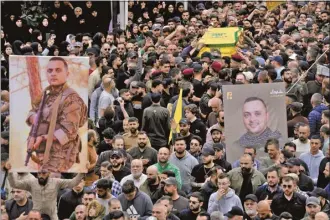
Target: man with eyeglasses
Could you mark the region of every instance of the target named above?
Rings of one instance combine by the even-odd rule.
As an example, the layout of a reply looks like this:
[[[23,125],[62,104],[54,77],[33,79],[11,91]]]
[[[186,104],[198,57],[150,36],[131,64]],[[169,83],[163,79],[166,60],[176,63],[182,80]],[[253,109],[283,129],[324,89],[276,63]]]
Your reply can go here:
[[[6,214],[7,213],[9,217],[9,219],[22,219],[25,217],[26,217],[30,210],[32,210],[33,206],[33,203],[31,199],[27,198],[27,195],[25,190],[21,190],[19,189],[13,188],[11,192],[13,199],[5,201]]]
[[[293,216],[293,220],[298,220],[302,219],[305,215],[305,211],[306,197],[303,196],[295,192],[294,191],[294,181],[293,177],[289,176],[285,176],[282,178],[282,182],[281,187],[283,188],[283,192],[274,198],[271,205],[271,209],[273,210],[274,214],[279,216],[282,212],[288,212]]]
[[[203,211],[202,208],[204,200],[203,196],[198,192],[195,192],[191,194],[189,198],[189,208],[184,210],[180,212],[179,216],[181,220],[196,220],[197,216]]]
[[[107,58],[109,58],[111,49],[111,47],[109,43],[104,43],[102,46],[101,51],[102,55]]]
[[[188,152],[198,160],[198,162],[201,162],[202,159],[201,158],[202,139],[198,136],[193,136],[190,142],[190,148]]]

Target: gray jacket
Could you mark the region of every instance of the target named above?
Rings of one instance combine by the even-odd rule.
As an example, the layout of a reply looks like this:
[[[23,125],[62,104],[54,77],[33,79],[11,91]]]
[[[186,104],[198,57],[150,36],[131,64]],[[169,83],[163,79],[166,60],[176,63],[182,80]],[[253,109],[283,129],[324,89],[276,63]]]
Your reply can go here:
[[[148,217],[152,215],[152,212],[153,204],[149,196],[143,192],[139,191],[136,187],[137,192],[135,197],[133,200],[129,201],[126,199],[124,194],[122,193],[118,198],[122,206],[122,210],[128,213],[129,217],[134,216],[138,217],[139,220],[143,220],[148,218]]]
[[[186,153],[184,157],[182,159],[178,159],[174,153],[170,156],[169,161],[171,163],[179,168],[182,181],[182,190],[188,194],[191,192],[191,174],[193,167],[197,165],[198,163],[197,159],[191,155],[187,150]]]
[[[240,198],[236,195],[234,190],[230,188],[227,194],[223,196],[219,201],[217,198],[218,191],[212,194],[211,195],[209,201],[207,213],[211,213],[215,211],[219,211],[222,213],[228,213],[231,209],[233,206],[237,206],[241,208],[243,210],[242,204]]]

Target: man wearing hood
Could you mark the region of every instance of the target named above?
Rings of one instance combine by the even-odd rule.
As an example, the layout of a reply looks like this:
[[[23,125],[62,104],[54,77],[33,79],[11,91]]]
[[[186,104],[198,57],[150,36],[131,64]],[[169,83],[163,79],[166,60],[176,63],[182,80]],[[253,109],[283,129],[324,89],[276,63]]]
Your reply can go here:
[[[327,106],[326,106],[322,104],[323,97],[320,93],[316,93],[312,95],[311,100],[311,104],[313,108],[311,112],[309,113],[308,118],[310,129],[310,135],[318,135],[321,133],[319,132],[321,125],[322,111],[328,109]]]
[[[319,172],[319,167],[321,162],[324,157],[323,152],[320,150],[319,150],[321,147],[321,140],[319,136],[315,136],[315,135],[311,137],[310,144],[310,148],[309,152],[306,152],[300,155],[299,159],[300,159],[306,163],[310,172],[310,176],[313,180],[314,184],[316,184],[318,178]]]
[[[231,209],[232,207],[237,206],[243,209],[242,204],[240,198],[236,195],[234,190],[230,188],[231,183],[230,180],[229,175],[225,173],[223,173],[218,176],[218,191],[212,194],[209,200],[208,211],[206,212],[211,213],[215,211],[219,211],[222,213],[228,213]]]
[[[122,188],[122,192],[123,192],[118,198],[122,206],[123,211],[127,212],[130,218],[136,218],[139,220],[144,220],[148,218],[148,217],[152,215],[152,209],[153,205],[151,200],[149,196],[143,192],[139,191],[139,189],[135,187],[134,183],[132,180],[128,180],[123,184]]]

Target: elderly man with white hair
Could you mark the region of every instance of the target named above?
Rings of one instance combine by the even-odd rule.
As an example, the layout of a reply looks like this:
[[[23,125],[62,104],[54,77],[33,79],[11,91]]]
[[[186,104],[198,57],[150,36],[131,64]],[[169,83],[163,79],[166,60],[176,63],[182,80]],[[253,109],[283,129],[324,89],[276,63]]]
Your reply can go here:
[[[147,175],[143,174],[143,164],[142,160],[138,159],[133,159],[131,163],[131,174],[127,176],[125,176],[120,182],[122,186],[127,180],[132,180],[134,181],[134,185],[138,188],[146,181],[147,177]]]

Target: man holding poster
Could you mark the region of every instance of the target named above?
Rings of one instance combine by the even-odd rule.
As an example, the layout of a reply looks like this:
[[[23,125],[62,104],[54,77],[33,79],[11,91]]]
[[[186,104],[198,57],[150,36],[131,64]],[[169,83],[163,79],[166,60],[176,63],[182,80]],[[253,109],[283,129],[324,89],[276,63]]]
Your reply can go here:
[[[79,149],[81,145],[80,138],[78,134],[79,128],[83,126],[87,120],[87,107],[82,99],[77,92],[68,86],[67,81],[69,75],[68,64],[62,57],[52,57],[49,61],[46,70],[47,80],[49,84],[44,91],[40,103],[29,112],[26,122],[31,128],[28,143],[28,150],[25,165],[29,163],[32,152],[36,152],[37,157],[34,157],[34,161],[38,163],[40,169],[52,172],[66,172],[71,168],[73,164],[79,161]]]

